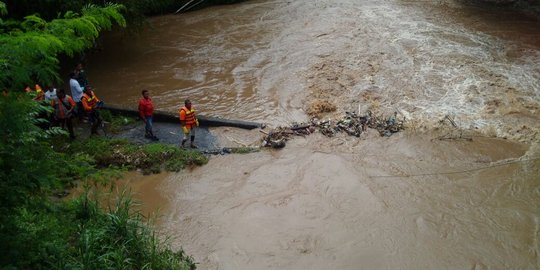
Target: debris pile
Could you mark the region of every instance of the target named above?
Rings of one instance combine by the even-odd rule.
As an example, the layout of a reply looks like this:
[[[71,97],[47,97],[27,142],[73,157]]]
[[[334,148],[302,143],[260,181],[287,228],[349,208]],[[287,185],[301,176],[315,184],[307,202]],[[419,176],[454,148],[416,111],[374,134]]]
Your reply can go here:
[[[279,127],[268,132],[260,131],[266,134],[262,143],[262,147],[283,148],[287,140],[292,136],[305,136],[313,133],[317,130],[327,137],[332,137],[341,132],[347,133],[348,135],[358,137],[369,128],[377,130],[381,136],[389,136],[404,129],[404,120],[398,120],[396,111],[389,117],[376,116],[369,110],[366,115],[361,116],[354,112],[346,112],[345,116],[337,121],[327,120],[322,121],[316,118],[311,119],[310,123],[294,123],[289,127]]]
[[[281,148],[285,147],[286,141],[289,140],[292,135],[301,136],[309,135],[313,132],[315,132],[315,128],[308,124],[294,124],[290,127],[279,127],[272,130],[268,133],[260,131],[266,134],[265,138],[263,139],[262,146],[264,147]]]

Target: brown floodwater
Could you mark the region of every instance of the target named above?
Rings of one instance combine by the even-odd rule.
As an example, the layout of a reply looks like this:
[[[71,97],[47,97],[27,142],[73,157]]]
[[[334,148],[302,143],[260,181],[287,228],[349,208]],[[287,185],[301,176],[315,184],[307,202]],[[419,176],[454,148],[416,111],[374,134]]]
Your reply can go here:
[[[123,197],[130,198],[133,202],[131,211],[139,213],[147,220],[159,224],[164,209],[168,209],[170,198],[167,198],[167,194],[163,189],[163,182],[170,175],[166,173],[144,175],[137,171],[124,172],[120,180],[115,181],[111,184],[104,185],[99,183],[95,183],[89,186],[80,185],[70,191],[70,195],[66,198],[71,199],[76,198],[85,192],[88,192],[89,197],[98,201],[103,208],[109,208],[115,206],[119,198]]]
[[[176,111],[185,98],[191,98],[202,114],[266,122],[274,126],[309,120],[306,112],[312,102],[324,100],[337,105],[337,111],[324,117],[336,117],[347,111],[399,112],[399,117],[406,117],[408,130],[384,139],[372,130],[357,138],[342,136],[327,138],[319,134],[290,141],[285,149],[242,155],[215,156],[203,167],[152,180],[153,188],[142,188],[144,201],[163,206],[160,227],[174,239],[173,246],[193,255],[201,269],[540,269],[540,23],[515,13],[454,1],[385,1],[321,0],[275,1],[267,0],[215,7],[176,16],[160,16],[150,20],[151,27],[134,38],[112,33],[104,42],[104,50],[93,56],[87,67],[87,73],[99,96],[110,103],[134,107],[143,87],[150,89],[158,109]],[[257,145],[262,135],[259,131],[243,131],[230,128],[212,129],[224,146]],[[447,115],[451,116],[472,140],[440,140],[436,138],[451,132],[447,124],[440,122]]]

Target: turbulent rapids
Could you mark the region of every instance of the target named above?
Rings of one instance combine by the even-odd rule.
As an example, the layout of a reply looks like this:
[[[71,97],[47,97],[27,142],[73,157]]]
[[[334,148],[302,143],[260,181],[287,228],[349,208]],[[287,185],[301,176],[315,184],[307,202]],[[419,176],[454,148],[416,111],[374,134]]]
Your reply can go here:
[[[105,48],[88,65],[88,73],[101,97],[112,104],[135,105],[141,87],[151,89],[156,107],[173,113],[188,96],[203,114],[268,123],[270,128],[308,122],[316,115],[321,121],[341,119],[348,112],[363,116],[369,111],[386,116],[396,114],[399,120],[404,119],[404,131],[383,137],[377,129],[368,127],[356,137],[343,132],[329,138],[319,131],[305,137],[296,136],[282,149],[247,154],[212,157],[207,166],[167,177],[157,189],[168,201],[168,209],[162,209],[161,228],[198,261],[203,269],[540,269],[540,64],[540,24],[517,14],[487,7],[468,5],[460,1],[354,1],[350,0],[330,1],[261,1],[212,8],[176,16],[162,16],[151,20],[152,28],[129,41],[113,34],[105,42]],[[242,131],[231,128],[215,128],[210,131],[219,137],[223,146],[259,146],[264,133],[256,131]]]

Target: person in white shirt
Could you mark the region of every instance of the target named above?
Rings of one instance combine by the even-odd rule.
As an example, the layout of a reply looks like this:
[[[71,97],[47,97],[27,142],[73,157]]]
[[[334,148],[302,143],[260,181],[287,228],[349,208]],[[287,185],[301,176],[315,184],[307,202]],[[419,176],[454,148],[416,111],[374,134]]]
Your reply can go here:
[[[77,103],[77,113],[79,120],[83,119],[84,112],[83,107],[81,100],[83,93],[84,88],[82,88],[77,80],[78,76],[75,72],[71,72],[70,75],[70,80],[69,82],[73,100]]]
[[[56,98],[56,88],[52,87],[53,86],[48,86],[45,93],[45,99],[46,101],[50,101],[55,98]]]

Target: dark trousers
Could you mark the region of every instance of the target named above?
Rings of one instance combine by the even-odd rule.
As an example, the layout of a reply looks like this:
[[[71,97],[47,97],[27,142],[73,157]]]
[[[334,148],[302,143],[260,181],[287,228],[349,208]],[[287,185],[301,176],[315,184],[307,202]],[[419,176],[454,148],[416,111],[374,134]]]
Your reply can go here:
[[[85,114],[85,112],[83,106],[82,101],[78,101],[80,102],[77,102],[76,114],[81,122],[81,120],[82,120]]]
[[[70,135],[70,138],[74,139],[75,138],[72,121],[71,117],[67,118],[59,119],[55,119],[55,124],[59,126],[64,129],[67,127],[68,131]]]
[[[101,117],[98,111],[94,109],[93,111],[87,112],[88,117],[90,122],[92,123],[91,130],[91,134],[97,134],[97,128],[101,125],[102,121]]]

